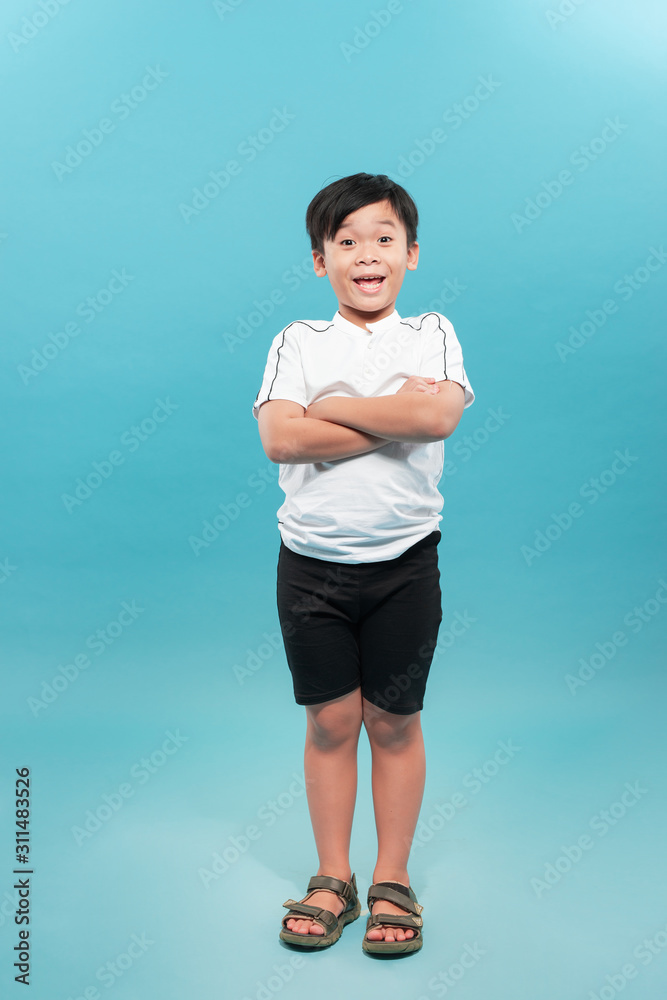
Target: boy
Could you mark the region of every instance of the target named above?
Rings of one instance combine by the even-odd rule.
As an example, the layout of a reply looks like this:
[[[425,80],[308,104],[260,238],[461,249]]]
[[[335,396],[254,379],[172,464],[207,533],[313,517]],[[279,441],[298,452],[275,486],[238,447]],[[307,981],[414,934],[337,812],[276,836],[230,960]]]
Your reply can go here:
[[[426,766],[420,718],[426,681],[442,617],[437,548],[443,500],[437,488],[443,469],[444,441],[475,397],[464,370],[461,348],[451,323],[435,311],[402,320],[394,305],[406,271],[418,267],[417,208],[407,192],[387,176],[359,173],[330,183],[313,198],[305,215],[317,276],[328,276],[339,305],[332,321],[307,320],[290,323],[274,338],[253,411],[267,458],[280,464],[279,483],[286,497],[277,514],[281,539],[277,571],[278,614],[297,704],[306,706],[307,726],[304,766],[310,815],[320,864],[303,901],[287,900],[280,938],[307,947],[326,947],[339,939],[343,926],[360,915],[356,881],[348,860],[357,781],[357,745],[362,722],[366,729],[372,751],[372,788],[379,852],[368,897],[369,916],[363,942],[364,951],[408,953],[422,947],[422,909],[408,880],[407,861],[423,795]]]

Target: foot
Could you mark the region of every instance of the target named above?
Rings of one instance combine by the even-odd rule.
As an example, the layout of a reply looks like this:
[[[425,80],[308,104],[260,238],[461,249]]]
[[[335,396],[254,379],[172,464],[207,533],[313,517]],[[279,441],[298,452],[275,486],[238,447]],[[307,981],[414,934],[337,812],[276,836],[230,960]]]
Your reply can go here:
[[[368,940],[404,941],[413,938],[415,934],[414,930],[387,924],[380,924],[369,930],[366,936]],[[372,907],[371,913],[374,915],[379,912],[386,913],[392,913],[405,916],[410,911],[386,900],[376,900]],[[409,887],[409,881],[374,877],[373,882],[386,881],[399,881]]]
[[[344,910],[347,904],[338,894],[331,890],[316,890],[302,900],[311,905],[329,910],[337,916]],[[321,923],[314,918],[302,917],[293,917],[286,921],[286,929],[297,933],[323,935],[325,930]],[[337,874],[334,876],[349,882],[352,876],[351,870],[346,876]],[[319,872],[316,874],[333,874],[330,872]]]

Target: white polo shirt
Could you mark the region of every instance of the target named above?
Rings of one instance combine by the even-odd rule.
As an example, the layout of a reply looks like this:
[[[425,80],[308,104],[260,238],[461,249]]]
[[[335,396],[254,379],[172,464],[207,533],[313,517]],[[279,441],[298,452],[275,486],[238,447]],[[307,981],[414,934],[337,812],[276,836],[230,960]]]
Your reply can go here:
[[[437,487],[442,474],[444,459],[444,440],[429,443],[391,442],[373,452],[326,462],[280,465],[278,482],[286,497],[277,513],[279,530],[284,544],[296,553],[334,562],[355,563],[392,560],[438,527],[444,500]],[[363,329],[343,317],[338,309],[332,320],[306,320],[291,322],[275,336],[269,351],[262,384],[252,407],[256,419],[262,402],[275,399],[293,400],[305,407],[326,396],[369,397],[395,394],[411,374],[459,382],[465,389],[464,409],[471,405],[475,397],[463,365],[462,350],[451,322],[436,311],[402,319],[397,311]]]

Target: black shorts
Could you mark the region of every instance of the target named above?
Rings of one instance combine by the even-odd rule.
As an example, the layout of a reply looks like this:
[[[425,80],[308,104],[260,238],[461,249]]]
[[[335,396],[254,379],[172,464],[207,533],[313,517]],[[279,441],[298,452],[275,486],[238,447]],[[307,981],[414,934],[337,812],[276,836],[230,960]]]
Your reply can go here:
[[[424,692],[442,618],[437,546],[442,534],[437,529],[392,560],[352,564],[323,560],[295,553],[281,541],[277,569],[277,605],[283,640],[297,704],[312,705],[342,696],[360,687],[364,697],[380,708],[398,714],[411,714],[422,710]]]

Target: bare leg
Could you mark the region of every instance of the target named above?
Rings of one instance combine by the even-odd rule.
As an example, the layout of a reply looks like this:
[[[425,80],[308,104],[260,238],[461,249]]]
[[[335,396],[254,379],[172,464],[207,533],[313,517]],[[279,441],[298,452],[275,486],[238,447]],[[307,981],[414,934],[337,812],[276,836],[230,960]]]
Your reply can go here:
[[[363,698],[363,719],[369,738],[372,754],[372,789],[378,840],[378,855],[372,882],[392,880],[409,886],[407,863],[422,801],[425,781],[425,754],[420,712],[409,715],[400,715],[381,710]],[[373,940],[402,941],[414,937],[414,931],[382,924],[368,932],[368,937]],[[373,906],[373,913],[379,912],[405,914],[406,910],[386,901],[377,901]]]
[[[304,768],[309,809],[319,860],[318,874],[328,875],[349,881],[352,875],[349,859],[349,850],[357,787],[357,750],[362,721],[362,698],[359,688],[339,698],[313,706],[306,706],[307,722]],[[327,908],[338,916],[346,905],[341,897],[327,890],[318,890],[309,897],[307,904]],[[302,933],[324,934],[324,929],[320,923],[307,917],[287,920],[288,929]]]

